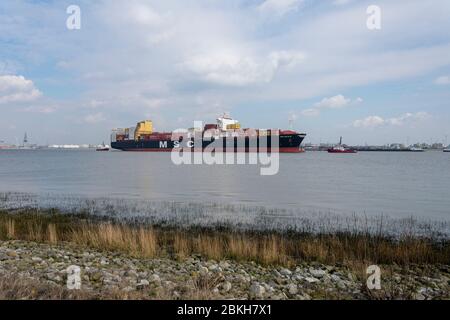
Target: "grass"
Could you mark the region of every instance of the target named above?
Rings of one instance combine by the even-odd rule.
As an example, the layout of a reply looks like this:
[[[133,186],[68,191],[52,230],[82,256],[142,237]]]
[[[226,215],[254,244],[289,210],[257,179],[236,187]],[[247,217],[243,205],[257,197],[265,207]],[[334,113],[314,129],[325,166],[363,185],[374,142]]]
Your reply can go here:
[[[163,288],[158,292],[142,290],[127,292],[119,289],[95,290],[82,289],[80,290],[70,290],[65,287],[32,279],[25,278],[19,275],[13,274],[6,276],[0,275],[0,301],[3,300],[148,300],[150,299],[163,300],[175,299],[169,290]],[[180,299],[181,298],[188,300],[211,299],[215,298],[211,293],[211,289],[217,284],[220,279],[204,276],[200,276],[195,279],[194,285],[194,289],[182,288]]]
[[[14,300],[18,299],[25,300],[34,300],[38,299],[43,300],[67,300],[104,299],[133,299],[137,297],[133,294],[117,291],[102,292],[101,294],[83,290],[69,290],[62,286],[58,286],[44,283],[40,281],[25,278],[18,276],[10,275],[8,276],[0,276],[0,300]]]
[[[450,248],[448,241],[439,241],[432,239],[405,235],[395,239],[386,236],[352,232],[314,234],[290,232],[237,231],[229,229],[201,228],[183,228],[143,225],[132,223],[116,222],[102,218],[89,217],[84,215],[73,215],[61,214],[56,210],[27,209],[13,212],[0,210],[0,240],[8,240],[12,239],[51,243],[68,242],[81,246],[110,251],[119,251],[135,257],[149,258],[166,256],[181,259],[194,254],[199,254],[206,258],[218,260],[227,259],[242,261],[253,261],[266,265],[282,265],[289,266],[303,262],[314,261],[329,264],[344,264],[366,262],[370,263],[406,265],[411,264],[448,264],[450,260]]]
[[[289,232],[309,234],[333,234],[339,232],[345,232],[349,234],[357,233],[396,237],[400,235],[418,236],[436,239],[450,239],[450,221],[444,220],[437,221],[428,219],[425,213],[422,218],[413,216],[401,218],[390,217],[381,213],[377,215],[367,215],[363,212],[336,213],[323,211],[312,211],[293,208],[281,208],[209,202],[191,202],[157,201],[120,198],[98,198],[82,197],[73,195],[35,194],[7,192],[0,192],[0,210],[28,210],[32,208],[39,208],[44,211],[56,208],[66,214],[75,214],[88,216],[92,218],[107,217],[125,222],[143,225],[155,225],[170,227],[187,227],[220,228],[243,231],[247,230],[260,231],[274,230],[280,232]]]

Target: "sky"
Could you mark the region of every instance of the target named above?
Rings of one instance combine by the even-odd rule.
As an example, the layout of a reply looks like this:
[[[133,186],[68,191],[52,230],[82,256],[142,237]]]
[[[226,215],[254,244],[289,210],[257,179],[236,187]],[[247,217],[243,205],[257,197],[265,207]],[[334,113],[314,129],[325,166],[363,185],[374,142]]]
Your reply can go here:
[[[342,135],[346,144],[372,144],[429,142],[450,142],[450,1],[446,0],[358,0],[187,0],[181,1],[123,0],[71,1],[18,0],[0,2],[0,140],[11,143],[20,143],[26,131],[30,142],[40,144],[97,144],[108,140],[111,128],[132,126],[142,119],[152,119],[156,130],[161,131],[192,127],[196,119],[209,123],[225,112],[239,120],[244,128],[290,128],[307,133],[306,143],[337,142]],[[80,7],[80,29],[67,29],[67,9],[71,4]],[[366,11],[371,4],[380,8],[380,29],[369,29],[366,22],[372,15]]]

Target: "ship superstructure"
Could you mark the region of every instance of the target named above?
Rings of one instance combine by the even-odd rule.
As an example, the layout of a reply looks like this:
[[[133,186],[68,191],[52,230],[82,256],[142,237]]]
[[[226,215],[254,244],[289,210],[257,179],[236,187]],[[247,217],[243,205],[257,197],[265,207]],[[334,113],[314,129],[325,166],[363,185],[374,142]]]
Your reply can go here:
[[[111,135],[111,147],[118,150],[129,151],[168,152],[176,148],[191,148],[195,151],[204,151],[206,148],[214,146],[214,151],[233,152],[271,152],[296,153],[304,151],[300,146],[306,135],[292,130],[258,129],[246,128],[242,129],[240,122],[232,118],[228,115],[224,114],[216,119],[216,124],[207,124],[202,128],[193,128],[186,130],[171,132],[157,132],[153,130],[153,122],[150,120],[139,121],[135,127],[114,129]],[[275,141],[274,146],[272,146],[272,141]]]

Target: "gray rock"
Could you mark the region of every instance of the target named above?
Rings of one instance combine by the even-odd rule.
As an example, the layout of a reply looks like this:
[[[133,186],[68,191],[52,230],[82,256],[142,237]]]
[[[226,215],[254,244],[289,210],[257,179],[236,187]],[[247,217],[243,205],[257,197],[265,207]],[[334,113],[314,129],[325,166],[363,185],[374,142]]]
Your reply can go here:
[[[56,282],[61,282],[62,280],[61,276],[58,275],[54,273],[48,273],[46,276],[48,280],[50,280]]]
[[[147,286],[151,283],[148,280],[142,279],[137,283],[136,287],[137,286],[138,288],[142,288]]]
[[[289,294],[294,295],[296,295],[298,292],[298,288],[296,284],[291,284],[288,286],[288,290]]]
[[[305,277],[299,274],[297,274],[293,276],[293,279],[297,281],[301,281],[305,279]]]
[[[426,298],[423,294],[419,293],[417,293],[414,295],[414,299],[417,300],[426,300]]]
[[[209,271],[209,269],[207,267],[201,266],[200,265],[199,272],[201,275],[207,275]]]
[[[250,287],[249,292],[250,290],[250,296],[254,298],[263,298],[266,290],[265,289],[263,286],[258,283],[253,283]]]
[[[232,286],[232,284],[228,281],[227,281],[223,283],[221,287],[224,292],[229,292],[231,290]]]
[[[222,272],[222,268],[216,264],[212,264],[212,265],[208,267],[209,271],[214,272]]]
[[[293,273],[288,269],[284,268],[280,270],[280,274],[285,276],[289,276]]]
[[[34,256],[34,257],[31,258],[32,261],[38,263],[42,262],[44,260],[42,258]]]
[[[174,282],[170,281],[163,281],[162,285],[163,287],[168,289],[172,289],[176,287],[176,284]]]
[[[246,283],[250,282],[250,277],[242,275],[243,274],[239,274],[235,276],[235,278],[237,282]]]
[[[149,277],[149,281],[152,283],[160,283],[161,281],[160,276],[157,274],[153,274]]]
[[[279,270],[274,270],[272,271],[275,276],[277,277],[281,277],[282,276],[280,272],[277,271]]]
[[[299,295],[298,299],[301,300],[311,300],[311,298],[307,293],[303,293],[305,294]]]
[[[7,254],[8,257],[14,258],[18,256],[17,252],[13,250],[8,250],[6,254]]]
[[[336,282],[342,281],[340,277],[334,274],[332,274],[331,277],[332,280]]]
[[[196,261],[194,258],[190,257],[186,259],[186,263],[189,264],[194,264]]]
[[[320,281],[319,279],[312,277],[306,277],[305,280],[309,283],[315,283]]]
[[[138,274],[135,270],[131,269],[130,271],[129,269],[126,273],[126,276],[131,277],[138,277]]]
[[[324,275],[325,277],[326,271],[319,269],[314,269],[310,268],[309,271],[309,272],[313,277],[318,278],[322,278]]]

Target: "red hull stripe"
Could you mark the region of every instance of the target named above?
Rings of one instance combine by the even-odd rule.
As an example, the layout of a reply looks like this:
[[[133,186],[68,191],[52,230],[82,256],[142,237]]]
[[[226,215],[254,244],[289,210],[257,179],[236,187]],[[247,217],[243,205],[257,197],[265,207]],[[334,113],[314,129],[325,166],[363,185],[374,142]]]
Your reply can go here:
[[[125,149],[122,151],[141,152],[170,152],[174,149],[166,148],[160,148],[162,149],[154,148],[133,148],[129,149]],[[304,152],[304,149],[299,148],[295,147],[282,147],[284,148],[279,148],[279,153],[300,153]],[[226,149],[225,152],[266,152],[268,151],[266,149],[262,149],[258,151],[257,149],[243,150],[245,149],[237,149],[237,151],[233,149]],[[202,152],[202,151],[194,149],[191,151],[198,152]],[[216,151],[219,152],[223,152],[221,151]]]

